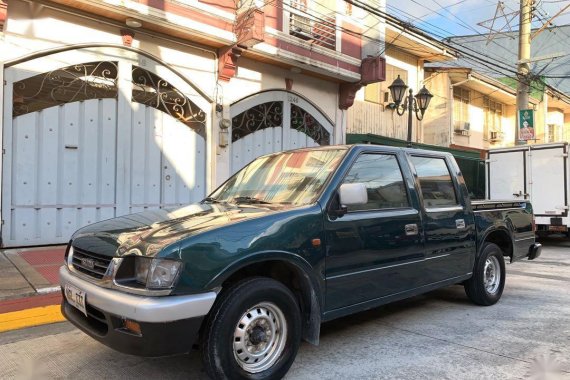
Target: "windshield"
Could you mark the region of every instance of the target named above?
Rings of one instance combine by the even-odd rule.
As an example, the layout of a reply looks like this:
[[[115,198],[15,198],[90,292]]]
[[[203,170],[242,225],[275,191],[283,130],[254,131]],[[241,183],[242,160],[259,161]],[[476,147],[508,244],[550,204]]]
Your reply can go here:
[[[325,149],[327,150],[301,151],[295,151],[260,157],[241,170],[232,177],[209,197],[204,201],[219,202],[304,205],[315,202],[329,176],[336,168],[347,149]]]

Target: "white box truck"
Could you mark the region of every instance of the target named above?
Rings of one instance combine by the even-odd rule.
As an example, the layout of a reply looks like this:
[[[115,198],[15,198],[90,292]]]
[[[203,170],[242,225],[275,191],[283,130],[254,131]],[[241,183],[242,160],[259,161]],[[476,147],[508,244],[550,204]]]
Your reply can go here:
[[[555,143],[551,144],[545,144],[522,146],[489,150],[487,162],[487,198],[492,200],[527,199],[531,201],[534,210],[537,233],[543,235],[550,233],[563,233],[570,237],[569,232],[570,224],[568,194],[569,182],[568,143]]]

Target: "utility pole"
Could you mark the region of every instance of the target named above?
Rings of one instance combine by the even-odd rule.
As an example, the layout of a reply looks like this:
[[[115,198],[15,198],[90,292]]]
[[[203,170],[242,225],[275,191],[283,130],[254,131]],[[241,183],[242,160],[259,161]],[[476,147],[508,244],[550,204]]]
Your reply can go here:
[[[517,124],[515,127],[515,145],[519,144],[519,125],[520,110],[528,109],[530,85],[530,66],[529,64],[531,56],[531,30],[532,8],[533,0],[520,0],[520,16],[519,39],[519,51],[518,58],[519,60],[517,72],[518,81],[517,90]]]

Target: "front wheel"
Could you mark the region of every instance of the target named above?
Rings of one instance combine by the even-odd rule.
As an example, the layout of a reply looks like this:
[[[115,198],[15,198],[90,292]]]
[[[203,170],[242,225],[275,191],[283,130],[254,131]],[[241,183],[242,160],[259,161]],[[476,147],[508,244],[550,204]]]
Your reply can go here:
[[[476,260],[472,277],[465,282],[464,286],[466,293],[470,300],[476,304],[486,306],[495,304],[501,297],[505,283],[505,265],[503,253],[497,245],[492,243],[485,243],[481,253]]]
[[[257,277],[244,280],[232,286],[222,293],[211,312],[202,336],[202,357],[205,369],[209,376],[214,379],[278,379],[285,375],[294,360],[300,343],[301,333],[301,317],[296,298],[286,286],[272,279]]]

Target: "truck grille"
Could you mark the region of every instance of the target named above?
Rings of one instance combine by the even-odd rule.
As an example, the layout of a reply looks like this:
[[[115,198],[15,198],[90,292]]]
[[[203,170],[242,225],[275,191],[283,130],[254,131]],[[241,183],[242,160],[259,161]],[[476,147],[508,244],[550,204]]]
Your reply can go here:
[[[74,269],[91,277],[98,279],[102,279],[104,276],[112,260],[111,257],[101,255],[73,247],[72,265]]]

